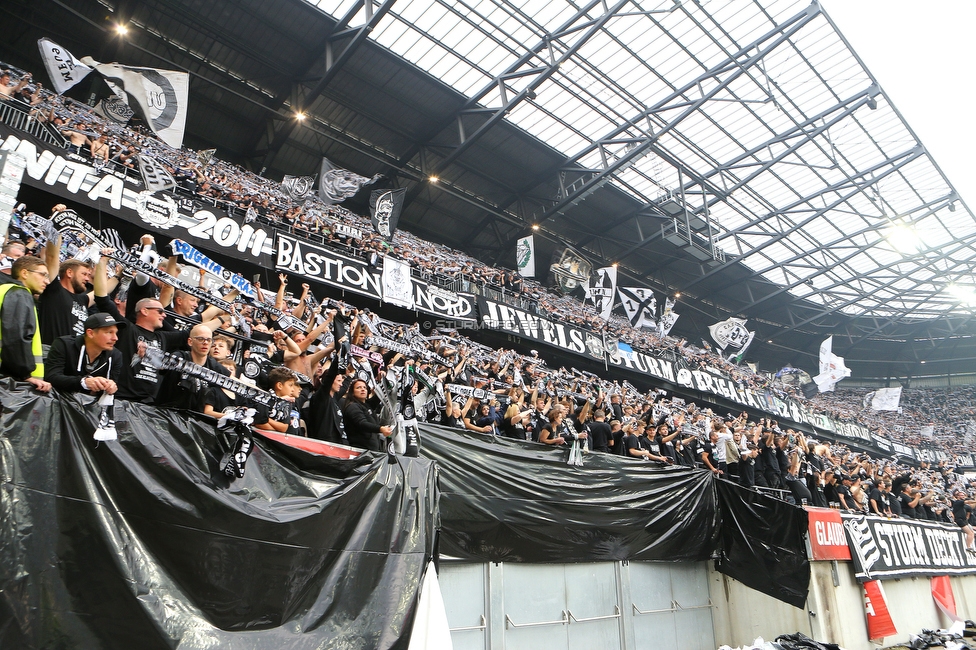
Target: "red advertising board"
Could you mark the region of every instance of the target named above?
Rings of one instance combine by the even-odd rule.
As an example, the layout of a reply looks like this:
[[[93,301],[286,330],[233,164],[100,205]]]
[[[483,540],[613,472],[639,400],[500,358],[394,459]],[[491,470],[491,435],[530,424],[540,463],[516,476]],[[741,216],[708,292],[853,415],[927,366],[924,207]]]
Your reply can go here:
[[[805,507],[808,513],[810,546],[813,560],[851,560],[851,555],[841,516],[840,511],[826,508]]]

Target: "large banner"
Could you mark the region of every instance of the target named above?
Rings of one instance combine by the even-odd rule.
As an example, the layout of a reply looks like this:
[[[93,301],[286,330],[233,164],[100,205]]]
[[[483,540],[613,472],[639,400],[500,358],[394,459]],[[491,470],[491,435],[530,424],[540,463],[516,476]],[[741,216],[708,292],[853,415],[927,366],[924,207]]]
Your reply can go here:
[[[64,152],[0,122],[1,149],[21,153],[27,161],[23,184],[48,191],[130,223],[143,224],[147,231],[183,240],[200,249],[227,254],[268,267],[273,251],[273,235],[270,231],[230,216],[225,211],[200,201],[162,192],[155,195],[137,179],[113,172],[105,168],[98,170],[87,164],[67,159]]]
[[[855,570],[855,576],[859,581],[920,576],[976,574],[976,556],[966,552],[965,536],[960,528],[948,524],[908,519],[887,519],[842,513],[845,531]]]
[[[598,334],[577,328],[562,322],[553,321],[506,304],[478,296],[478,307],[483,324],[491,328],[503,331],[568,351],[586,355],[602,361],[605,357],[603,338]]]
[[[371,266],[363,260],[347,256],[315,244],[279,232],[277,238],[276,269],[381,301],[385,299],[382,267]],[[476,304],[473,294],[452,292],[429,284],[417,278],[409,276],[413,294],[413,309],[446,319],[445,327],[457,322],[472,323],[476,321]]]

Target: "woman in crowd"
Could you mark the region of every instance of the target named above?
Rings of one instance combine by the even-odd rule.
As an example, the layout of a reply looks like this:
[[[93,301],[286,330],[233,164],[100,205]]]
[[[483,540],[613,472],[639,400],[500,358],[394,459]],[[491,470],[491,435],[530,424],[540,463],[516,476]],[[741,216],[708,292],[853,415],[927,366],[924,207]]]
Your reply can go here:
[[[347,436],[350,445],[374,451],[382,451],[384,447],[384,439],[392,435],[392,427],[381,425],[377,416],[367,403],[369,395],[369,388],[365,380],[358,378],[351,383],[347,396],[347,402],[343,409],[343,417]]]

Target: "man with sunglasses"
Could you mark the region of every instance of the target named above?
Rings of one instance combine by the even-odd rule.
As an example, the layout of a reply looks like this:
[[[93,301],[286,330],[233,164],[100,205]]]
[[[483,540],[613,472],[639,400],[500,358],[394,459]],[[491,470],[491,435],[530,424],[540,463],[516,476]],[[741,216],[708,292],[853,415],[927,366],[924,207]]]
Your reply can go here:
[[[166,352],[175,352],[188,349],[192,330],[163,331],[165,312],[162,303],[157,298],[147,297],[139,300],[134,306],[134,318],[120,333],[117,347],[122,353],[123,365],[121,378],[116,398],[153,404],[159,387],[160,379],[158,371],[142,360],[148,348],[156,348]],[[96,305],[99,310],[110,314],[118,321],[124,320],[108,294],[107,264],[109,259],[103,255],[96,267],[94,280]],[[211,332],[221,324],[218,318],[203,324]]]
[[[160,382],[155,401],[157,406],[203,411],[203,400],[209,387],[206,383],[181,371],[168,370],[160,373]],[[217,360],[209,356],[213,340],[212,330],[204,325],[196,325],[191,329],[188,340],[189,350],[176,352],[174,354],[197,365],[207,368],[228,377],[230,372]]]

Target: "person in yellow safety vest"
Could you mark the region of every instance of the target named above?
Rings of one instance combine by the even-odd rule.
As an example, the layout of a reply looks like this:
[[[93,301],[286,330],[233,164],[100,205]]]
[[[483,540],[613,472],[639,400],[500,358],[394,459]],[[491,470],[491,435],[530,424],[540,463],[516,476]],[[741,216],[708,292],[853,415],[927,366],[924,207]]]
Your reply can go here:
[[[43,380],[44,371],[43,356],[34,298],[42,293],[50,281],[49,273],[44,261],[31,255],[16,259],[11,269],[11,280],[0,285],[0,374],[32,384],[37,391],[50,392],[51,384]]]

